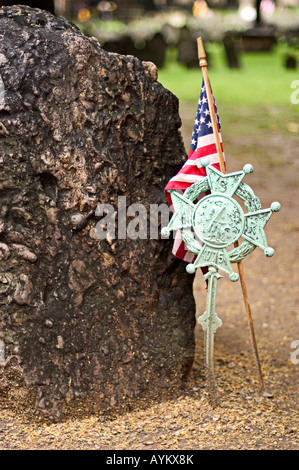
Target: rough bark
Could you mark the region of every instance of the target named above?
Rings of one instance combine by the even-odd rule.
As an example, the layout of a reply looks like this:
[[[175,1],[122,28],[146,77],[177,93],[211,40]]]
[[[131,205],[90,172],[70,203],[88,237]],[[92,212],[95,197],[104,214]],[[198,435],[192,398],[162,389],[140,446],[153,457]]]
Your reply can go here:
[[[74,25],[41,10],[16,6],[0,9],[0,70],[3,92],[0,105],[0,299],[1,310],[0,341],[5,347],[5,359],[0,367],[0,391],[1,405],[37,413],[50,419],[59,420],[66,416],[107,411],[118,408],[137,405],[139,399],[160,396],[182,385],[192,364],[194,344],[194,310],[191,276],[185,273],[185,264],[175,259],[171,252],[172,240],[133,239],[98,239],[96,235],[98,203],[108,203],[117,209],[118,196],[125,196],[127,206],[133,203],[145,204],[149,215],[149,204],[165,203],[163,189],[167,181],[181,166],[184,150],[179,130],[178,99],[157,82],[156,67],[150,63],[143,63],[131,56],[123,56],[103,51],[97,42],[84,36]]]

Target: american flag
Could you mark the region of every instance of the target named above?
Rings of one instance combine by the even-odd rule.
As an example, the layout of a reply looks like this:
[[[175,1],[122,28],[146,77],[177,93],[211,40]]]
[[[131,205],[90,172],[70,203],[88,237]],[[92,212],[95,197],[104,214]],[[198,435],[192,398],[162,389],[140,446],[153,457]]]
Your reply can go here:
[[[206,176],[206,169],[200,163],[201,157],[208,157],[211,165],[220,170],[219,162],[216,145],[206,91],[205,85],[203,79],[196,115],[188,158],[181,169],[175,176],[171,178],[165,188],[165,195],[169,205],[172,207],[171,194],[168,190],[175,190],[182,193],[190,186],[194,183],[200,180]],[[194,261],[194,254],[187,250],[179,230],[177,230],[175,236],[173,248],[173,254],[177,257],[189,263]],[[222,138],[221,133],[221,128],[214,97],[213,98],[214,106],[222,152],[223,152]]]

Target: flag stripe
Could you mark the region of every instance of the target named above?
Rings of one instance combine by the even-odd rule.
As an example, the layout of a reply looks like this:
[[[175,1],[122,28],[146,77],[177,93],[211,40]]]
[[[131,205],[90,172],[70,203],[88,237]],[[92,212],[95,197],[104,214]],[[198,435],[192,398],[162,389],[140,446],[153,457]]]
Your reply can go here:
[[[200,163],[200,158],[202,158],[201,156],[194,159],[189,159],[187,160],[182,168],[187,167],[185,166],[195,165],[199,167],[199,168],[202,167]],[[218,155],[217,153],[213,153],[207,156],[209,156],[210,163],[218,163],[219,159],[218,160]]]
[[[177,229],[175,236],[175,238],[172,253],[177,257],[187,262],[193,262],[195,257],[194,254],[193,254],[186,249],[184,241],[182,239],[181,232]]]
[[[204,178],[204,175],[196,175],[192,173],[193,174],[189,174],[179,173],[181,174],[177,176],[175,180],[175,182],[188,183],[189,185],[201,180],[202,179]]]
[[[217,149],[215,144],[210,144],[203,147],[199,148],[198,148],[194,151],[190,151],[187,162],[189,160],[195,160],[195,159],[204,157],[209,156],[209,157],[214,154],[216,154],[218,158]],[[223,146],[221,143],[221,148],[223,152]]]

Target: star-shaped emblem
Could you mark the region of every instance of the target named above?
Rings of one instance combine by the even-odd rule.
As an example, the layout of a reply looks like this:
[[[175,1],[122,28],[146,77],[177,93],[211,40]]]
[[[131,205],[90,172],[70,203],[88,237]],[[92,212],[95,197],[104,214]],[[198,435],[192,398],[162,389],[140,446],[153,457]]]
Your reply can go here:
[[[242,171],[224,174],[209,164],[208,158],[201,158],[201,165],[205,166],[207,171],[206,179],[211,193],[205,196],[194,203],[195,195],[197,200],[202,190],[195,191],[199,183],[194,183],[183,195],[176,191],[171,191],[174,214],[167,227],[162,230],[162,235],[167,236],[171,230],[181,230],[184,239],[184,231],[188,230],[188,237],[184,240],[188,248],[190,241],[190,232],[200,240],[196,254],[197,256],[194,263],[188,264],[186,268],[188,273],[194,273],[197,267],[212,266],[228,274],[232,281],[236,281],[239,277],[237,273],[233,272],[229,255],[227,248],[243,237],[247,244],[262,248],[266,256],[271,256],[275,253],[272,248],[268,247],[264,228],[272,213],[280,210],[280,204],[276,202],[272,203],[270,208],[264,209],[254,209],[244,214],[242,207],[233,196],[238,195],[246,202],[246,198],[251,199],[252,190],[245,192],[247,197],[241,197],[242,192],[240,188],[245,175],[253,171],[252,165],[246,164]],[[206,184],[201,185],[206,189]],[[194,246],[192,252],[194,253]]]

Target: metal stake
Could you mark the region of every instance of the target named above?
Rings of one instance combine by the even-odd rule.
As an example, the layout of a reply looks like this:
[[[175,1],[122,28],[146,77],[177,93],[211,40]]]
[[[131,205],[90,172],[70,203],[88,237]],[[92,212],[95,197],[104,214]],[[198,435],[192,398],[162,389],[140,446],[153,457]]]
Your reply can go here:
[[[213,407],[217,407],[219,403],[214,371],[214,336],[217,328],[221,326],[222,322],[215,312],[217,288],[218,279],[222,277],[216,268],[210,265],[208,273],[204,276],[208,283],[206,311],[198,319],[198,323],[201,324],[204,332],[204,345],[205,359],[206,377],[208,394],[210,403]]]

